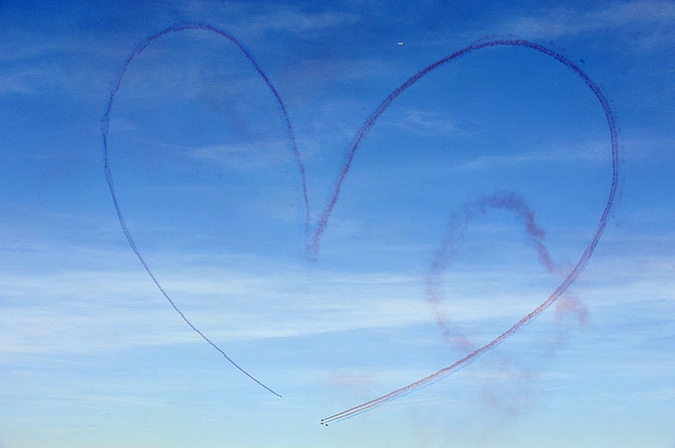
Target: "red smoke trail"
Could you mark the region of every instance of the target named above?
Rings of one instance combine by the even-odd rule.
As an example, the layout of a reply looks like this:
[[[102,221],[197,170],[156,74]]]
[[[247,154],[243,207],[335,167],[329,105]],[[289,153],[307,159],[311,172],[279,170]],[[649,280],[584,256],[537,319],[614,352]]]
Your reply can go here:
[[[277,396],[281,396],[254,377],[232,360],[224,351],[193,324],[185,315],[162,287],[138,249],[126,224],[116,193],[109,161],[108,136],[109,132],[110,114],[124,76],[133,60],[143,52],[154,41],[168,34],[188,30],[197,30],[211,32],[230,41],[237,46],[263,80],[277,101],[284,119],[291,147],[292,157],[300,174],[302,191],[305,208],[305,239],[309,241],[309,231],[310,213],[305,170],[296,142],[294,131],[289,118],[286,107],[279,94],[264,71],[259,66],[248,49],[230,33],[208,24],[198,23],[189,23],[171,26],[148,37],[138,44],[125,61],[112,85],[102,122],[102,134],[104,154],[104,167],[105,175],[120,224],[129,245],[160,292],[187,325],[218,352],[237,369],[260,386]]]
[[[443,275],[447,269],[450,256],[449,252],[455,252],[455,241],[457,234],[461,237],[468,226],[477,216],[486,214],[489,209],[504,209],[512,212],[523,222],[527,236],[534,245],[537,251],[539,260],[550,274],[558,270],[543,242],[545,232],[536,224],[535,215],[521,194],[513,192],[499,192],[489,196],[484,196],[463,206],[460,212],[453,214],[447,226],[446,234],[441,245],[436,252],[425,280],[425,290],[428,301],[431,305],[444,335],[444,339],[458,345],[460,349],[466,352],[474,350],[473,345],[463,336],[450,337],[450,325],[445,316],[445,311],[441,305],[444,295],[443,284]]]
[[[471,362],[494,348],[547,309],[576,281],[587,265],[604,231],[615,201],[619,177],[618,150],[618,138],[615,119],[609,102],[597,84],[576,64],[564,56],[542,45],[524,40],[493,40],[468,46],[434,63],[412,76],[385,99],[360,128],[339,176],[333,195],[319,221],[312,246],[318,251],[320,238],[328,223],[333,209],[337,202],[343,182],[355,154],[363,140],[377,120],[397,96],[424,76],[444,64],[470,53],[481,49],[500,46],[529,48],[551,57],[575,72],[591,90],[603,109],[609,130],[611,147],[612,175],[608,198],[594,234],[577,263],[561,283],[546,300],[504,332],[487,344],[475,350],[454,363],[428,376],[382,396],[322,419],[321,423],[325,425],[342,420],[367,411],[407,393],[424,386],[453,372],[458,368]]]

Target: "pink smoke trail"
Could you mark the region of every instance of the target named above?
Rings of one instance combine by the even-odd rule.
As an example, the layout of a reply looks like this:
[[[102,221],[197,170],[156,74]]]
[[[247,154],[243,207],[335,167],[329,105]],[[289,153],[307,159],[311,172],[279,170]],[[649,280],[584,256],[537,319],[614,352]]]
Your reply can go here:
[[[529,48],[551,57],[575,72],[591,90],[603,109],[609,130],[611,147],[612,171],[611,183],[607,200],[595,232],[580,258],[567,276],[546,300],[504,332],[487,344],[477,349],[450,365],[428,376],[382,396],[332,415],[321,420],[321,424],[326,425],[360,414],[446,376],[463,366],[475,360],[501,343],[539,315],[554,303],[579,277],[587,265],[606,227],[608,219],[614,205],[619,180],[618,137],[615,118],[609,102],[597,84],[576,64],[566,57],[542,45],[524,40],[492,40],[471,45],[451,54],[428,66],[411,77],[391,93],[369,117],[359,130],[338,179],[333,195],[320,219],[315,235],[313,246],[318,250],[320,238],[327,225],[340,193],[341,187],[355,154],[363,140],[377,120],[397,96],[424,76],[443,65],[460,57],[481,49],[500,46]]]
[[[486,214],[489,209],[504,209],[512,212],[523,222],[527,236],[537,250],[539,260],[549,273],[554,273],[559,270],[551,258],[543,240],[545,233],[536,223],[535,215],[521,194],[513,192],[498,192],[489,196],[484,196],[463,206],[460,212],[453,214],[447,226],[447,230],[442,243],[436,252],[425,280],[425,290],[428,301],[431,305],[439,326],[443,332],[445,341],[450,341],[459,346],[461,350],[468,352],[474,349],[473,345],[463,336],[450,337],[451,329],[444,310],[441,305],[444,295],[442,283],[442,277],[448,267],[450,252],[455,252],[455,241],[456,235],[462,235],[469,225],[477,216]]]

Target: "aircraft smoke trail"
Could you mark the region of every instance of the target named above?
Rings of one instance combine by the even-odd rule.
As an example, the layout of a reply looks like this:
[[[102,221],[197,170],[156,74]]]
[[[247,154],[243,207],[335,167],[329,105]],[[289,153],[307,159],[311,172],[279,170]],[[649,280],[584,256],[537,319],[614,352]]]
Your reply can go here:
[[[369,117],[359,129],[338,178],[334,192],[319,220],[312,247],[318,252],[320,238],[328,224],[333,209],[337,202],[343,182],[349,170],[355,154],[364,139],[377,120],[389,106],[395,98],[425,75],[451,61],[478,50],[494,47],[521,47],[531,49],[553,58],[577,74],[598,100],[604,112],[610,135],[612,170],[611,183],[607,200],[594,234],[577,263],[561,283],[549,296],[546,300],[504,332],[488,343],[478,348],[452,364],[426,377],[374,399],[332,415],[321,420],[321,424],[327,425],[365,412],[450,374],[460,367],[475,360],[485,353],[493,349],[547,309],[577,280],[587,265],[605,229],[610,214],[613,208],[619,181],[618,136],[615,117],[608,100],[599,87],[579,66],[566,57],[542,45],[525,40],[514,39],[510,40],[492,40],[468,46],[441,59],[416,73],[390,94]]]
[[[442,277],[448,267],[450,253],[455,251],[454,241],[457,234],[462,235],[469,225],[477,216],[486,214],[489,209],[504,209],[512,212],[523,222],[527,237],[536,248],[539,260],[549,273],[554,273],[558,270],[543,242],[545,232],[536,223],[535,214],[520,193],[502,191],[486,196],[465,204],[459,212],[453,213],[446,227],[446,233],[442,243],[436,251],[425,280],[425,289],[427,300],[431,305],[439,326],[443,332],[445,340],[451,340],[450,333],[450,327],[444,311],[440,305],[444,295],[442,283]],[[467,352],[474,350],[473,345],[463,336],[453,336],[453,341],[461,349]]]
[[[296,142],[294,131],[285,105],[280,95],[267,76],[244,45],[228,32],[208,24],[200,23],[186,23],[171,26],[146,38],[138,44],[124,62],[112,85],[102,122],[101,130],[103,142],[105,175],[115,208],[119,222],[129,245],[160,292],[187,325],[237,369],[256,383],[271,393],[281,398],[279,394],[264,384],[242,368],[188,319],[160,284],[148,264],[143,257],[137,247],[125,221],[117,196],[109,161],[109,154],[108,137],[111,111],[124,76],[133,60],[143,52],[151,43],[168,34],[189,30],[197,30],[211,32],[234,43],[249,61],[268,87],[278,103],[285,122],[286,129],[291,146],[292,156],[301,177],[301,186],[305,209],[305,240],[309,240],[309,229],[310,213],[305,170]]]
[[[310,229],[310,212],[305,170],[297,145],[294,133],[286,107],[277,90],[246,48],[230,33],[208,24],[200,23],[187,23],[172,26],[148,37],[138,44],[127,58],[112,85],[102,122],[102,135],[104,154],[104,168],[106,179],[120,224],[129,245],[161,293],[187,325],[223,356],[236,368],[259,385],[275,395],[280,396],[247,372],[235,362],[188,319],[162,287],[138,249],[126,224],[116,193],[109,161],[108,137],[111,111],[124,76],[133,60],[145,50],[151,43],[167,34],[188,30],[198,30],[212,32],[234,43],[254,67],[274,96],[283,115],[291,147],[292,156],[301,177],[301,185],[305,211],[305,242],[309,255],[316,259],[319,252],[321,238],[327,227],[356,153],[363,141],[379,118],[399,95],[427,74],[445,64],[467,54],[484,48],[504,46],[519,46],[537,51],[553,58],[575,72],[591,90],[604,110],[610,133],[612,161],[612,180],[607,201],[594,235],[577,263],[558,287],[544,302],[491,342],[475,350],[453,364],[411,384],[383,396],[323,419],[322,424],[338,421],[366,411],[440,378],[475,359],[495,347],[545,310],[577,279],[588,263],[606,226],[608,218],[614,204],[618,182],[618,140],[615,119],[608,101],[596,83],[576,64],[562,55],[539,44],[523,40],[492,40],[468,46],[434,63],[418,72],[387,96],[360,127],[349,149],[339,174],[332,194],[323,212],[318,219],[313,236]],[[517,202],[498,204],[486,200],[483,207],[513,208],[519,213],[523,212]],[[526,220],[526,226],[536,245],[539,231],[533,220]],[[540,259],[547,267],[552,265],[543,245],[537,245]]]

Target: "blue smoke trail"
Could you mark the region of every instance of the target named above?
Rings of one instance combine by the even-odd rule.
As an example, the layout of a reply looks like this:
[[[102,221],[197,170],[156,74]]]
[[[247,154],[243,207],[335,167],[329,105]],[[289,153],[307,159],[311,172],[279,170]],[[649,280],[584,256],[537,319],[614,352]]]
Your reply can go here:
[[[237,369],[264,389],[281,398],[280,394],[271,389],[242,368],[188,319],[160,284],[148,264],[139,251],[127,226],[117,197],[109,161],[109,154],[108,137],[111,111],[124,76],[133,60],[143,52],[151,43],[168,34],[189,30],[198,30],[211,32],[234,43],[251,63],[256,71],[263,79],[277,101],[284,119],[291,147],[292,156],[301,176],[301,185],[305,208],[305,238],[308,239],[309,231],[309,205],[306,182],[305,169],[297,146],[293,128],[285,105],[278,92],[265,73],[242,43],[229,33],[212,25],[201,23],[188,23],[170,26],[148,37],[138,44],[127,58],[112,85],[102,122],[102,134],[104,154],[104,166],[105,176],[120,224],[129,245],[158,289],[184,322]]]

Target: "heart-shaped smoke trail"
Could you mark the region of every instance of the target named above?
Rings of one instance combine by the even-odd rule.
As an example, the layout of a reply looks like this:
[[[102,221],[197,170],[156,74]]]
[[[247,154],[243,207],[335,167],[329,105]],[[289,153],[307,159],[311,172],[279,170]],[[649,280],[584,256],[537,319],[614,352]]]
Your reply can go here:
[[[603,233],[614,205],[619,179],[619,171],[618,138],[615,118],[608,100],[599,87],[579,66],[564,56],[542,45],[530,41],[513,39],[514,40],[492,40],[471,45],[459,50],[419,71],[391,93],[370,116],[359,129],[339,178],[334,195],[319,223],[319,227],[315,237],[315,244],[318,248],[318,240],[330,217],[332,209],[337,202],[341,185],[349,170],[354,155],[377,120],[400,94],[430,72],[460,57],[482,49],[494,47],[521,47],[534,50],[553,58],[570,69],[580,77],[598,100],[605,114],[610,135],[612,170],[611,183],[607,200],[594,234],[577,263],[561,283],[549,296],[546,300],[508,329],[488,343],[478,348],[452,364],[426,377],[374,399],[332,415],[320,420],[324,426],[365,412],[446,376],[463,366],[475,360],[485,353],[493,349],[539,315],[549,307],[576,281],[587,265]]]
[[[212,25],[201,23],[188,23],[171,26],[146,38],[138,44],[124,62],[112,85],[103,117],[101,130],[103,143],[105,176],[120,224],[129,245],[154,283],[161,293],[186,324],[236,368],[259,385],[276,396],[281,396],[242,368],[190,321],[164,289],[139,251],[127,226],[117,197],[109,161],[108,137],[111,111],[124,76],[133,60],[138,56],[154,41],[168,34],[188,30],[208,31],[226,39],[235,44],[248,60],[273,94],[283,116],[291,148],[291,155],[300,175],[305,211],[305,239],[309,257],[315,260],[318,256],[321,238],[327,228],[333,211],[338,201],[344,181],[348,174],[357,151],[377,120],[399,95],[427,74],[445,64],[467,54],[484,48],[504,46],[529,48],[551,57],[574,71],[592,91],[604,110],[610,133],[612,164],[612,177],[609,196],[594,235],[578,262],[559,286],[544,302],[491,342],[475,350],[453,364],[409,385],[370,401],[325,418],[321,422],[326,425],[364,412],[438,379],[450,373],[495,347],[545,310],[577,279],[586,266],[605,228],[614,203],[618,182],[618,143],[615,119],[608,101],[596,83],[577,65],[562,55],[539,44],[523,40],[492,40],[468,46],[432,64],[414,75],[385,98],[359,129],[353,142],[348,151],[331,196],[312,233],[310,226],[310,211],[305,170],[296,142],[294,131],[283,100],[274,86],[248,50],[231,34]]]

